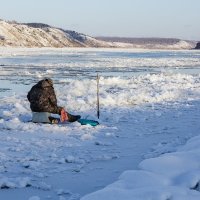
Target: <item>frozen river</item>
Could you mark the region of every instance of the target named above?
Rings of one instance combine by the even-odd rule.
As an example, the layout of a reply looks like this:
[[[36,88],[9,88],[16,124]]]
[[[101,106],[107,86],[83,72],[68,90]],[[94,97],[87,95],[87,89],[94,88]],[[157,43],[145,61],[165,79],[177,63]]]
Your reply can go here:
[[[115,181],[124,170],[138,169],[138,164],[144,159],[158,156],[167,152],[174,152],[178,146],[183,144],[190,138],[199,134],[200,102],[200,51],[160,51],[113,49],[12,49],[0,48],[0,131],[1,135],[0,146],[0,199],[27,199],[34,200],[43,199],[76,200],[91,192],[98,190]],[[76,122],[71,124],[63,125],[33,124],[28,121],[32,118],[26,94],[37,81],[47,76],[54,80],[58,103],[66,108],[70,112],[80,114],[84,117],[96,118],[96,72],[100,74],[100,125],[94,128],[89,126],[82,126]]]
[[[145,51],[109,49],[45,49],[11,49],[7,50],[3,49],[0,53],[0,71],[1,69],[0,78],[1,82],[0,91],[0,96],[29,89],[32,84],[44,77],[52,77],[56,84],[62,84],[63,80],[67,84],[71,79],[76,80],[91,79],[95,78],[97,72],[99,72],[102,77],[118,77],[129,78],[138,76],[144,74],[174,73],[191,74],[199,74],[200,70],[200,55],[199,51]]]

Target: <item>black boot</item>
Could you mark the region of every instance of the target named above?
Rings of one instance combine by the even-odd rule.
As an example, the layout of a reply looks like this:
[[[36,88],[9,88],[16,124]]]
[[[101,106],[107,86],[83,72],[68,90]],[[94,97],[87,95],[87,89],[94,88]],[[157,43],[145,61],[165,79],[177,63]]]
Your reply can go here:
[[[81,118],[81,116],[79,115],[71,115],[71,114],[67,112],[68,120],[70,122],[74,122]]]

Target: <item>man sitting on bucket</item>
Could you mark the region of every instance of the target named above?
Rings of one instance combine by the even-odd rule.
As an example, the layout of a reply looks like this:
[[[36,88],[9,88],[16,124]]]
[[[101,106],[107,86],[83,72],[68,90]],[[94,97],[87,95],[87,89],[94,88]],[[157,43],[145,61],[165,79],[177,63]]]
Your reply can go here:
[[[53,83],[52,79],[47,78],[40,81],[35,85],[34,85],[28,93],[27,97],[30,103],[30,107],[32,111],[32,121],[38,123],[59,123],[59,121],[63,122],[66,121],[73,122],[78,120],[82,116],[78,115],[72,115],[67,112],[66,112],[64,108],[57,105],[57,101],[53,85]],[[60,115],[60,119],[51,116],[51,114],[56,114]]]

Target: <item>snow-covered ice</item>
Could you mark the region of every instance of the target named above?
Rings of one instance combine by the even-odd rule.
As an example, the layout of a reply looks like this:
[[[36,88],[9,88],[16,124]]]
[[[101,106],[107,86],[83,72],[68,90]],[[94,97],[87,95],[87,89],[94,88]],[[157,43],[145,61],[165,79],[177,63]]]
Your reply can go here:
[[[11,49],[3,48],[0,53],[0,136],[0,199],[81,199],[85,200],[106,199],[150,199],[154,200],[181,199],[200,199],[200,163],[199,150],[200,139],[199,135],[200,103],[200,51],[154,51],[107,49]],[[58,125],[40,124],[31,124],[31,113],[26,96],[32,85],[45,76],[51,77],[54,81],[59,105],[65,106],[68,111],[74,113],[97,120],[96,115],[96,70],[100,75],[100,125],[95,127],[87,126],[81,126],[78,122]]]

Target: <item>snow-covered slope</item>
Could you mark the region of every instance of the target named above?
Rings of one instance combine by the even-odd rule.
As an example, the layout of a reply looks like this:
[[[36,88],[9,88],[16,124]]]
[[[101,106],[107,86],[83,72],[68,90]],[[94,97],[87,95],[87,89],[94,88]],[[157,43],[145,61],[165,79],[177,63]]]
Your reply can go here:
[[[187,41],[176,39],[174,43],[166,42],[160,42],[160,40],[152,43],[151,39],[145,38],[144,41],[136,42],[125,42],[105,41],[100,38],[94,38],[90,36],[73,31],[60,29],[60,28],[53,27],[46,24],[38,23],[32,23],[22,24],[15,22],[7,22],[0,19],[0,46],[21,47],[55,47],[59,48],[66,47],[98,47],[129,48],[152,49],[191,49],[195,47],[196,43],[191,41]]]
[[[78,33],[74,31],[68,31],[57,28],[44,24],[33,23],[27,24],[19,24],[15,22],[8,22],[1,20],[0,23],[0,46],[26,47],[111,47],[113,43],[104,42],[106,41],[101,41],[86,35]]]

